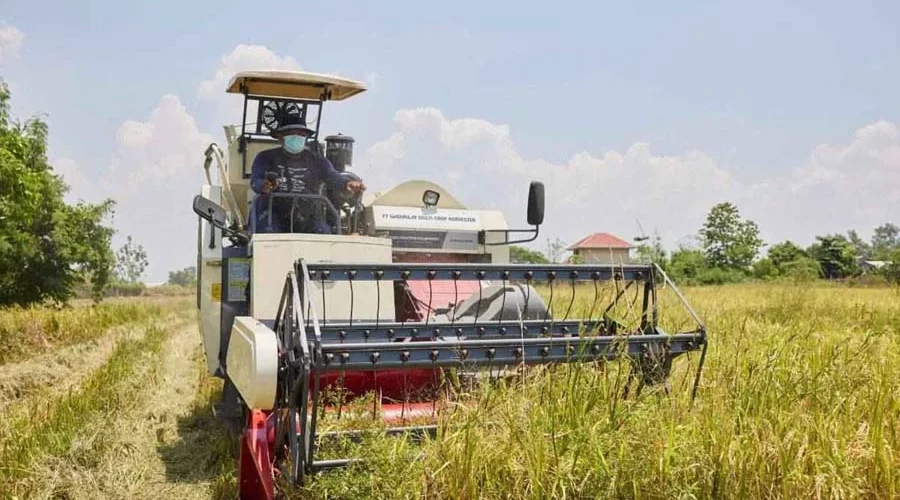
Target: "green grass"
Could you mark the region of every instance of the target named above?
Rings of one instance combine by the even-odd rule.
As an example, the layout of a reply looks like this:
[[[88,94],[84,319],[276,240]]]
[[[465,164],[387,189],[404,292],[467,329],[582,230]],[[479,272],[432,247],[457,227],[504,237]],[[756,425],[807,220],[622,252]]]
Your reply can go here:
[[[116,415],[140,403],[141,378],[135,375],[140,372],[147,373],[159,367],[161,350],[167,335],[164,330],[151,326],[143,337],[122,339],[105,363],[82,383],[78,389],[51,400],[34,401],[25,408],[17,408],[16,415],[6,415],[0,427],[0,492],[27,496],[40,490],[45,469],[41,466],[44,460],[60,456],[73,467],[88,466],[103,453],[104,429],[114,424]]]
[[[621,389],[626,372],[621,365],[570,365],[533,370],[525,383],[482,389],[444,418],[438,438],[420,447],[395,439],[375,439],[354,453],[372,460],[368,466],[324,474],[307,486],[289,493],[293,498],[442,498],[465,499],[557,498],[897,498],[900,492],[900,293],[890,289],[812,288],[766,285],[739,285],[687,290],[688,298],[706,321],[710,334],[710,348],[698,400],[690,404],[690,377],[698,356],[680,360],[672,377],[672,395],[667,397],[658,390],[645,391],[639,399],[621,399]],[[668,328],[686,325],[686,317],[668,297],[660,305]],[[589,310],[594,291],[580,288],[575,307]],[[554,310],[569,307],[566,301],[554,302]]]
[[[56,348],[93,339],[106,333],[110,328],[121,325],[134,324],[163,316],[166,311],[176,307],[183,309],[190,305],[190,301],[180,298],[160,300],[112,300],[89,306],[57,309],[45,307],[14,307],[0,309],[0,364],[17,362],[42,353],[51,351]]]

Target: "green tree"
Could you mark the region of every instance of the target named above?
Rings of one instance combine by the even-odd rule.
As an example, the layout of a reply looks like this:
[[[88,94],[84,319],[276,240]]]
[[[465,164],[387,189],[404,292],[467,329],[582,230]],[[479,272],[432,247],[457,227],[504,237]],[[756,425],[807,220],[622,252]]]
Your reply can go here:
[[[872,247],[866,242],[861,238],[855,230],[850,230],[847,234],[847,238],[856,250],[858,256],[865,258],[871,258],[872,254]]]
[[[191,266],[181,270],[169,272],[168,279],[168,284],[179,286],[192,286],[196,284],[196,266]]]
[[[46,300],[65,301],[74,295],[76,285],[88,279],[95,297],[99,298],[109,279],[114,258],[110,246],[113,230],[106,224],[106,218],[112,214],[113,202],[108,200],[98,204],[66,204],[63,197],[69,189],[48,163],[47,150],[48,127],[40,118],[32,118],[21,124],[10,116],[10,95],[4,82],[0,81],[0,304],[26,304]]]
[[[539,251],[533,250],[523,247],[515,245],[511,245],[509,248],[510,252],[510,261],[514,263],[549,263],[548,259]]]
[[[654,262],[664,269],[667,267],[666,254],[665,250],[662,244],[662,239],[657,231],[649,243],[645,242],[641,242],[636,249],[636,256],[638,261],[646,263]]]
[[[703,226],[699,232],[707,261],[711,266],[726,269],[747,270],[757,255],[763,243],[759,236],[758,226],[752,221],[742,219],[736,206],[728,202],[715,205],[710,211]]]
[[[889,256],[889,262],[882,271],[886,279],[890,282],[896,284],[900,284],[900,248],[896,248]]]
[[[847,238],[840,234],[816,236],[816,242],[807,250],[807,254],[818,262],[823,276],[828,279],[838,279],[856,275],[859,268],[857,261],[856,248]]]
[[[797,282],[806,282],[818,279],[821,275],[821,268],[817,260],[804,256],[800,256],[793,260],[781,264],[781,272],[783,276]]]
[[[879,260],[887,260],[891,254],[895,249],[900,248],[900,228],[890,222],[876,228],[872,238],[872,243],[873,257]]]
[[[125,283],[134,284],[139,282],[142,275],[148,264],[147,255],[145,249],[140,245],[135,245],[130,234],[125,244],[117,250],[116,259],[116,276],[118,280]]]
[[[684,282],[688,284],[696,282],[697,279],[707,268],[706,260],[702,251],[693,249],[679,249],[672,253],[667,272],[674,280]]]
[[[779,268],[776,266],[771,258],[767,257],[754,262],[752,265],[752,270],[751,272],[754,278],[764,280],[777,277],[780,273]]]
[[[793,261],[801,257],[806,257],[807,255],[803,249],[789,240],[784,242],[773,245],[768,249],[767,254],[773,265],[780,270],[783,264],[787,262]]]

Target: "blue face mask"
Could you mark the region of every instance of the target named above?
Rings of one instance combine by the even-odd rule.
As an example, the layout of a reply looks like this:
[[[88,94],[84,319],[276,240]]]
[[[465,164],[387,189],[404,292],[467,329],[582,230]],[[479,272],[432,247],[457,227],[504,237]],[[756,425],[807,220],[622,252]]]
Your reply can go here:
[[[300,153],[304,148],[306,144],[306,137],[298,135],[289,135],[284,138],[284,148],[288,153],[295,154]]]

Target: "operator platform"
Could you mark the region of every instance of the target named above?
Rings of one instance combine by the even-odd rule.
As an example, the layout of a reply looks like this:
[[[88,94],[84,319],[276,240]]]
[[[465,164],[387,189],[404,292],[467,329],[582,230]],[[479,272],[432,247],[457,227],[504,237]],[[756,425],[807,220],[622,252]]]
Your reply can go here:
[[[365,190],[365,184],[336,170],[329,160],[309,145],[308,140],[315,132],[306,125],[302,115],[285,113],[279,120],[278,128],[272,131],[272,136],[279,141],[280,147],[260,152],[253,161],[250,186],[257,195],[248,223],[251,232],[262,233],[277,233],[292,232],[330,234],[334,229],[321,214],[321,200],[292,197],[275,197],[269,205],[270,193],[289,194],[317,194],[324,183],[333,190],[345,190],[358,194]]]

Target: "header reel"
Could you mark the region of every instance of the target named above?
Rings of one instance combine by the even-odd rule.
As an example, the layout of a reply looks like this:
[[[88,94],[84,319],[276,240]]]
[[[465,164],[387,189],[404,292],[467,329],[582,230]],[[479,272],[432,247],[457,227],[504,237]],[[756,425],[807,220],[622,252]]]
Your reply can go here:
[[[375,391],[375,408],[389,424],[406,424],[411,416],[435,418],[439,395],[425,387],[443,384],[441,373],[450,369],[469,375],[485,369],[491,374],[506,369],[532,365],[629,359],[632,370],[625,392],[634,382],[640,388],[666,382],[675,359],[693,351],[702,350],[694,381],[696,391],[706,352],[706,329],[662,270],[652,265],[599,266],[593,265],[437,264],[338,264],[308,263],[300,259],[286,282],[274,329],[279,340],[281,365],[275,407],[265,421],[274,429],[274,464],[293,482],[302,483],[309,474],[353,463],[353,458],[321,460],[315,454],[322,441],[331,437],[356,435],[356,431],[319,432],[319,420],[322,415],[342,413],[344,402],[341,398],[336,409],[322,404],[325,390],[355,395]],[[505,307],[488,319],[467,302],[464,308],[418,321],[384,322],[349,320],[337,321],[316,317],[316,303],[324,297],[315,292],[317,285],[349,281],[351,293],[347,300],[353,303],[353,282],[376,282],[380,294],[381,287],[403,286],[411,282],[475,282],[486,290],[491,285],[520,290],[526,294],[525,301],[516,303],[513,318]],[[661,278],[671,286],[697,325],[674,334],[659,328],[656,283]],[[387,428],[388,434],[432,434],[437,426],[430,424]],[[579,288],[585,289],[584,297],[593,297],[585,317],[574,318],[573,308]],[[537,294],[535,286],[548,289],[547,307]],[[618,306],[632,316],[615,318],[612,313]],[[560,300],[560,287],[573,293]],[[495,294],[496,300],[506,300],[508,293]],[[477,291],[479,309],[485,297]],[[552,310],[561,310],[562,317],[554,317]],[[610,292],[599,293],[602,285]],[[493,305],[487,300],[484,311]]]

